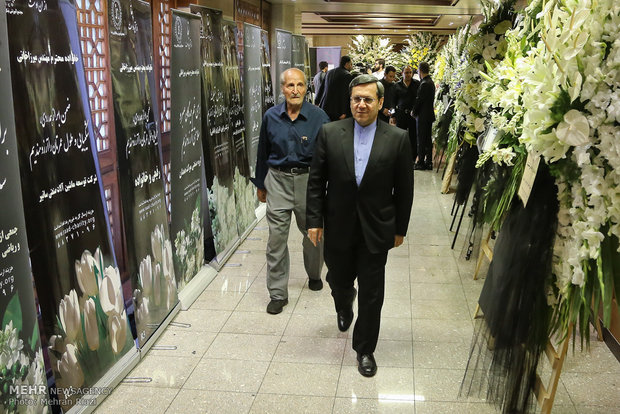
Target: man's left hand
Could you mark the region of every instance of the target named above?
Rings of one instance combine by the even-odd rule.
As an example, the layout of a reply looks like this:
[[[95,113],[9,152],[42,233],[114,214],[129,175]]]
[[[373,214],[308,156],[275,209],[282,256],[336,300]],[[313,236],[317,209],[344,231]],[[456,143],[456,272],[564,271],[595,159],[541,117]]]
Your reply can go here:
[[[404,240],[404,236],[400,235],[395,235],[395,238],[394,247],[398,247],[402,244]]]

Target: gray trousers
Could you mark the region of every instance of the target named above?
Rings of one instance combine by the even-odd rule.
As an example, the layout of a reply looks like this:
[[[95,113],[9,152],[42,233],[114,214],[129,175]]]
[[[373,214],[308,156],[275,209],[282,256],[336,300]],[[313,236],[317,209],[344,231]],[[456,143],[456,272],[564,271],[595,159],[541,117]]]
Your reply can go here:
[[[296,175],[275,170],[270,168],[264,181],[267,192],[267,204],[266,217],[269,228],[269,235],[266,254],[267,262],[267,286],[271,299],[276,300],[288,299],[288,283],[290,267],[290,260],[288,248],[288,238],[291,220],[291,212],[295,214],[297,226],[303,236],[303,249],[304,267],[309,278],[317,280],[321,278],[321,273],[323,265],[323,250],[322,241],[316,248],[307,236],[306,225],[306,193],[308,173]]]

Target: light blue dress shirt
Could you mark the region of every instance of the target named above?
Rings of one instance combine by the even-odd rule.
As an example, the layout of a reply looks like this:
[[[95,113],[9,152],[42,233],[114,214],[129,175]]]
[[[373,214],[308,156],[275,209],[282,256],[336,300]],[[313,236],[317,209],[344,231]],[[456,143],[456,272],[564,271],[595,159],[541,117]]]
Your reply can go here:
[[[374,122],[365,127],[360,126],[357,122],[354,122],[354,162],[356,181],[359,188],[360,184],[368,163],[369,158],[377,127],[377,122]]]

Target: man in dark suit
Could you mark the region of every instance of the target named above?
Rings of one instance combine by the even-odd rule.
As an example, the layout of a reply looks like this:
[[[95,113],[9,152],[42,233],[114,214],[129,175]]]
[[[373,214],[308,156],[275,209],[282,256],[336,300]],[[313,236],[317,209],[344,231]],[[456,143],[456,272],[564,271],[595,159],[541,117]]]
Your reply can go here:
[[[384,93],[383,106],[380,108],[378,116],[379,119],[385,122],[389,122],[394,110],[396,105],[395,96],[395,87],[396,71],[395,67],[390,65],[385,68],[384,73],[384,77],[380,81],[384,88]]]
[[[350,72],[353,66],[351,58],[347,56],[342,56],[340,62],[340,66],[327,72],[325,79],[318,91],[316,99],[319,103],[319,105],[327,114],[332,122],[341,119],[351,116],[349,105],[349,95],[348,86],[352,79]]]
[[[307,213],[306,224],[310,241],[319,243],[324,234],[324,256],[328,271],[327,276],[336,308],[338,328],[345,332],[351,324],[354,316],[352,306],[356,293],[354,282],[357,277],[359,290],[358,317],[354,328],[352,344],[357,354],[359,372],[366,377],[375,375],[377,368],[373,355],[378,339],[384,294],[385,265],[389,248],[401,246],[407,231],[413,197],[413,176],[410,146],[406,131],[376,120],[379,110],[383,105],[383,85],[373,75],[359,75],[349,85],[351,98],[350,105],[354,119],[347,119],[323,125],[318,135],[307,187]]]
[[[422,62],[419,66],[420,77],[422,78],[419,86],[413,112],[417,119],[418,162],[414,166],[415,169],[424,170],[432,170],[432,125],[435,120],[434,107],[435,86],[430,76],[430,68],[428,63]]]
[[[415,118],[411,115],[414,105],[419,85],[419,81],[413,78],[414,70],[408,65],[404,67],[402,74],[403,78],[396,85],[396,126],[408,131],[412,153],[412,159],[415,160],[417,156],[417,128]]]

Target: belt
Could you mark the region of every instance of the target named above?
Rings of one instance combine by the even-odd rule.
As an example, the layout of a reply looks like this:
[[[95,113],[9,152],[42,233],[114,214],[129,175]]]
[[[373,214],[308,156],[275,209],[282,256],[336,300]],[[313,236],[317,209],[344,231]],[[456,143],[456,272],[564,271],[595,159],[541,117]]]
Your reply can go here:
[[[308,173],[310,169],[311,168],[307,166],[301,167],[294,167],[278,166],[274,166],[270,168],[272,168],[281,172],[288,173],[296,175]]]

